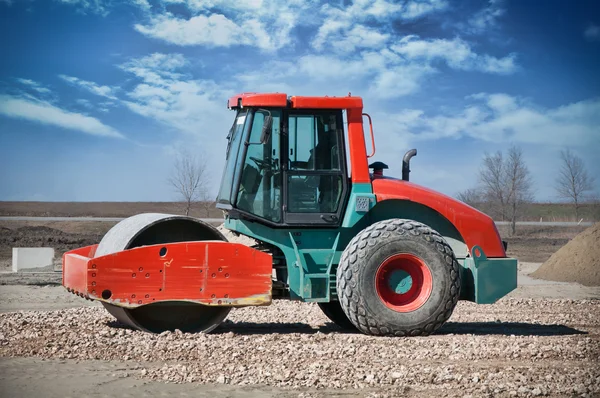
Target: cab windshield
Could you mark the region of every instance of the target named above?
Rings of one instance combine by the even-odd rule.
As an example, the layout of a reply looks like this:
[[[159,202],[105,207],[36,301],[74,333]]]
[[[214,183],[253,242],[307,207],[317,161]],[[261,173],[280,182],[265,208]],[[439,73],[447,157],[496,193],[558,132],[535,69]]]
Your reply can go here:
[[[228,143],[226,153],[226,163],[222,178],[219,194],[217,200],[217,204],[230,205],[235,168],[239,154],[243,135],[246,124],[247,114],[247,110],[242,110],[237,113],[236,117],[227,137]]]
[[[281,188],[282,180],[280,162],[280,128],[281,110],[253,109],[238,113],[228,136],[228,142],[227,159],[218,200],[218,204],[230,206],[273,222],[281,222]],[[265,141],[261,142],[265,118],[269,114],[272,118],[272,131]]]
[[[280,163],[280,125],[281,111],[258,109],[253,112],[252,123],[246,145],[246,155],[242,165],[237,169],[236,173],[240,173],[239,180],[239,186],[236,199],[236,207],[241,210],[273,222],[281,222],[281,189],[282,177]],[[272,118],[272,131],[262,143],[261,139],[265,119],[269,114]]]

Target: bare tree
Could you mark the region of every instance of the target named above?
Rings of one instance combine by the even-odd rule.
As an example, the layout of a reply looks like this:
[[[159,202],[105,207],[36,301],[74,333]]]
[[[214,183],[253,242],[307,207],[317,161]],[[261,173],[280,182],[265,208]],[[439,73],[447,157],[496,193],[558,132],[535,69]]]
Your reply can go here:
[[[481,185],[481,194],[486,202],[491,206],[491,210],[495,218],[506,222],[507,215],[506,206],[507,204],[505,188],[506,182],[503,153],[499,151],[492,155],[486,153],[484,157],[483,164],[479,172],[479,181]]]
[[[458,193],[457,198],[461,201],[473,207],[476,207],[481,205],[483,201],[480,190],[476,188],[470,188],[472,189],[467,189]]]
[[[197,202],[208,188],[209,181],[206,164],[202,159],[184,151],[179,153],[175,160],[173,171],[168,181],[181,198],[185,205],[185,215],[188,216],[193,203]]]
[[[210,217],[210,211],[216,207],[216,202],[215,197],[211,195],[208,189],[204,189],[200,196],[200,201],[201,206],[205,212],[205,217]]]
[[[581,158],[572,153],[569,149],[561,151],[560,155],[561,163],[559,171],[556,180],[556,190],[560,198],[567,199],[574,204],[576,220],[579,220],[579,212],[582,201],[586,199],[586,192],[593,191],[594,176],[589,176]]]
[[[508,213],[511,224],[511,231],[514,236],[516,230],[516,219],[522,215],[524,207],[533,200],[532,185],[532,178],[523,158],[522,150],[518,147],[512,146],[508,152],[508,158],[505,164],[507,183],[506,181],[508,195],[507,200],[509,208]]]
[[[479,174],[482,194],[486,202],[490,203],[494,215],[504,221],[510,221],[511,225],[511,233],[515,235],[516,229],[516,222],[523,210],[524,205],[530,202],[533,198],[532,191],[532,180],[528,169],[523,158],[523,154],[521,149],[515,146],[509,148],[506,159],[500,151],[492,155],[486,153]]]

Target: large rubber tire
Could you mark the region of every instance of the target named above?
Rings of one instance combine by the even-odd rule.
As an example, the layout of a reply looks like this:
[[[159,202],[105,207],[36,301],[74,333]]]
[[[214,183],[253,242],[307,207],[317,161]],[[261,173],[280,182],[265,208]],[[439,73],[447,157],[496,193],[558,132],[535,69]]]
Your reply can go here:
[[[332,301],[330,302],[318,303],[319,307],[326,316],[334,323],[341,328],[345,330],[356,330],[356,328],[352,322],[348,318],[342,309],[339,301]]]
[[[342,255],[337,271],[337,290],[342,309],[350,321],[363,333],[372,335],[391,336],[414,336],[431,334],[446,322],[451,315],[458,301],[460,290],[459,266],[451,248],[442,236],[426,225],[412,220],[400,219],[391,219],[375,223],[362,231],[352,239]],[[408,311],[398,311],[391,309],[382,296],[378,287],[376,277],[380,268],[388,259],[398,255],[418,258],[428,271],[430,278],[430,293],[418,308]]]

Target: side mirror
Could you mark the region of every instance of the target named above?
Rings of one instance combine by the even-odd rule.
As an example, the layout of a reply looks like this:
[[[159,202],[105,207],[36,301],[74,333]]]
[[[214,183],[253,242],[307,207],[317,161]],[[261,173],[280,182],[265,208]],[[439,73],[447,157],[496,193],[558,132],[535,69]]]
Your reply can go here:
[[[269,139],[272,132],[272,125],[273,119],[271,115],[266,115],[264,119],[262,130],[261,134],[260,141],[261,144],[265,144]]]

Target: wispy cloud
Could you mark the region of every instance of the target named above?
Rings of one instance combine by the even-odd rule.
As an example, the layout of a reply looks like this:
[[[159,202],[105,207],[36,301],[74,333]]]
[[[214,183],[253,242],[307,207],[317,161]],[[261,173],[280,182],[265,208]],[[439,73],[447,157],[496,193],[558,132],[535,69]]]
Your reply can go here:
[[[75,102],[79,105],[85,108],[89,109],[93,109],[94,107],[92,103],[89,100],[85,99],[77,99]]]
[[[446,9],[449,3],[444,0],[411,0],[398,3],[385,0],[361,0],[353,2],[347,7],[338,7],[327,4],[320,6],[316,1],[286,0],[263,1],[187,0],[162,0],[162,5],[183,4],[192,12],[192,16],[188,18],[179,17],[167,12],[162,12],[154,15],[145,23],[139,23],[134,26],[137,31],[147,36],[173,44],[184,46],[228,47],[238,45],[254,46],[266,51],[274,51],[292,43],[291,32],[298,25],[320,26],[312,44],[316,48],[321,49],[326,42],[343,51],[352,51],[356,48],[373,48],[386,41],[389,36],[387,32],[364,25],[365,21],[389,22],[393,20],[413,20]]]
[[[151,7],[149,0],[121,0],[117,1],[113,0],[53,0],[65,5],[73,6],[79,12],[83,14],[95,14],[104,17],[108,16],[114,7],[121,4],[127,4],[145,11],[149,11]],[[0,0],[1,1],[8,1],[6,0]],[[167,4],[170,1],[166,1]]]
[[[102,16],[106,16],[109,14],[109,10],[111,6],[111,2],[106,0],[54,0],[64,4],[74,6],[76,7],[78,11],[85,14],[90,13],[97,14]]]
[[[422,17],[428,14],[444,10],[448,7],[448,2],[443,0],[424,0],[422,1],[408,1],[405,3],[400,15],[404,19],[413,19],[417,18]]]
[[[480,34],[495,28],[498,26],[498,19],[506,13],[504,6],[504,0],[489,0],[488,5],[473,15],[468,21],[465,31],[472,34]]]
[[[481,93],[469,97],[471,104],[452,114],[443,114],[431,116],[420,110],[406,110],[394,117],[392,122],[397,126],[398,134],[416,140],[435,140],[443,138],[454,138],[467,137],[490,142],[509,142],[554,145],[578,145],[583,146],[600,145],[600,100],[586,100],[554,108],[544,108],[520,98],[504,94],[493,94]]]
[[[461,39],[457,38],[451,40],[443,39],[423,40],[414,35],[410,35],[401,39],[399,43],[391,47],[394,52],[410,60],[423,60],[431,63],[440,60],[445,61],[450,68],[461,70],[472,70],[490,73],[505,74],[510,74],[515,72],[517,68],[515,61],[517,54],[512,54],[502,58],[498,58],[485,54],[481,55],[474,52],[468,43]]]
[[[65,81],[75,86],[77,86],[93,94],[115,100],[118,98],[114,95],[117,90],[111,87],[97,84],[93,82],[80,79],[76,77],[61,74],[59,77]]]
[[[600,26],[592,24],[591,24],[585,29],[584,33],[584,37],[589,40],[592,41],[600,41]]]
[[[139,32],[150,37],[163,40],[170,43],[182,46],[201,45],[209,47],[229,47],[233,45],[251,45],[266,49],[273,49],[273,44],[262,23],[255,19],[245,21],[240,25],[220,14],[213,14],[209,16],[200,15],[187,19],[178,18],[169,13],[153,18],[148,25],[136,24],[135,29]]]
[[[369,97],[377,99],[402,97],[418,90],[423,79],[427,76],[436,72],[434,68],[422,63],[406,63],[399,56],[385,49],[378,52],[371,52],[365,51],[353,57],[341,57],[330,55],[309,55],[301,57],[295,63],[298,68],[288,68],[290,75],[278,77],[283,80],[291,81],[298,78],[306,82],[313,82],[317,87],[321,87],[325,82],[329,88],[338,88],[342,92],[355,91],[359,90],[367,93]],[[260,81],[276,81],[278,76],[268,76],[268,70],[264,70],[263,76],[256,79]],[[298,89],[304,90],[311,85],[306,83]]]
[[[130,0],[130,2],[131,4],[140,8],[144,10],[150,10],[151,8],[151,6],[148,0]]]
[[[41,94],[48,94],[52,91],[46,87],[43,86],[39,83],[30,79],[20,78],[15,78],[16,81]]]
[[[55,126],[92,135],[98,136],[118,138],[124,138],[123,135],[113,128],[104,124],[96,118],[62,109],[54,105],[44,101],[37,100],[27,97],[23,97],[0,94],[0,114],[9,117],[23,119],[42,124]]]
[[[210,138],[207,126],[211,126],[211,131],[216,128],[226,129],[227,111],[223,104],[224,98],[233,93],[211,80],[195,79],[184,71],[188,63],[184,56],[180,54],[167,54],[155,53],[146,57],[134,59],[120,66],[123,70],[132,74],[140,81],[127,95],[130,99],[123,102],[130,110],[141,115],[158,121],[176,130]],[[225,117],[215,117],[221,114]]]
[[[308,6],[305,2],[298,0],[291,1],[279,0],[266,2],[248,1],[241,1],[237,2],[217,0],[213,1],[192,0],[188,1],[166,0],[163,4],[180,3],[186,5],[193,15],[188,18],[179,17],[167,12],[162,12],[151,16],[148,22],[135,24],[134,28],[139,32],[147,36],[180,46],[230,47],[237,45],[253,46],[266,51],[276,51],[291,42],[290,32],[296,26],[299,16]]]
[[[347,92],[351,90],[366,92],[372,99],[384,99],[402,97],[416,92],[420,89],[426,78],[441,72],[441,66],[446,65],[451,69],[504,75],[514,73],[518,68],[515,54],[500,58],[474,52],[468,43],[458,38],[451,40],[442,39],[424,40],[414,36],[406,36],[393,44],[376,50],[359,50],[349,53],[315,53],[301,56],[288,62],[268,63],[261,69],[241,73],[235,77],[246,85],[245,89],[255,90],[264,88],[267,83],[270,89],[282,90],[293,87],[304,93],[314,86],[321,88],[325,82],[329,89]],[[295,84],[298,80],[302,81],[301,85]]]
[[[429,14],[441,11],[447,8],[448,2],[440,0],[408,1],[399,3],[382,0],[364,0],[356,1],[345,7],[338,7],[328,4],[323,5],[318,12],[324,18],[311,43],[314,49],[319,50],[329,47],[342,52],[351,52],[358,48],[364,48],[379,49],[391,36],[392,29],[388,24],[396,20],[411,20],[424,17]],[[367,22],[376,22],[378,26],[366,26]]]
[[[88,110],[94,110],[99,112],[108,113],[110,112],[110,108],[114,107],[118,104],[112,101],[101,102],[97,104],[93,104],[92,102],[87,99],[78,99],[74,101],[82,107]]]
[[[326,43],[340,53],[350,53],[358,49],[378,49],[383,47],[390,37],[390,34],[381,32],[376,29],[360,25],[356,25],[348,29],[338,21],[327,20],[321,27],[317,35],[312,43],[315,49],[320,50],[324,48]]]
[[[322,13],[328,17],[346,21],[351,20],[360,21],[364,21],[368,19],[373,19],[380,22],[395,19],[409,20],[423,17],[429,14],[441,11],[448,7],[448,2],[444,0],[412,0],[399,2],[383,0],[359,0],[351,3],[347,6],[341,6],[337,7],[330,4],[327,4],[322,7]]]

